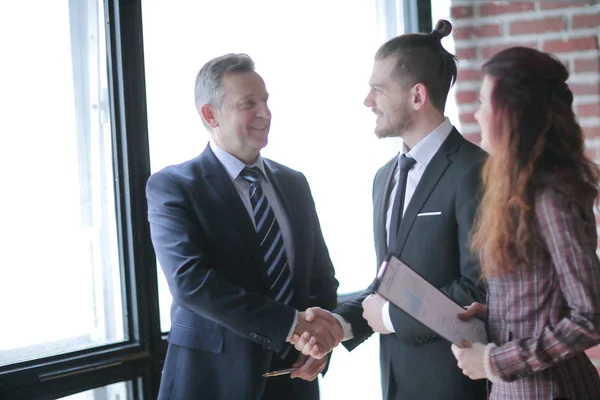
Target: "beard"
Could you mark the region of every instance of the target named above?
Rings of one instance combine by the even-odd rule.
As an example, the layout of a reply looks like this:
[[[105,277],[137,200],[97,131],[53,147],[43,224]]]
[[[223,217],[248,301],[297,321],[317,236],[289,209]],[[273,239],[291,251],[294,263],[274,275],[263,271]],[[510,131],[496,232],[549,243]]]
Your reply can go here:
[[[401,118],[393,123],[386,126],[380,129],[377,128],[377,125],[374,129],[375,134],[379,139],[392,137],[402,137],[406,131],[408,131],[414,124],[413,118],[407,113],[404,113]]]

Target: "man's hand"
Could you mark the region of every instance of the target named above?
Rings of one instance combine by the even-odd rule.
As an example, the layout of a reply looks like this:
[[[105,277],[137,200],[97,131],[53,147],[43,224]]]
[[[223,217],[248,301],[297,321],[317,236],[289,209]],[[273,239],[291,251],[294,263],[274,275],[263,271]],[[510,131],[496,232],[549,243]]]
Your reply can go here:
[[[386,300],[378,294],[372,294],[367,297],[362,301],[363,312],[362,316],[367,321],[369,325],[373,330],[375,332],[383,334],[388,334],[392,332],[387,329],[383,321],[382,312],[383,307],[386,302]]]
[[[462,370],[463,374],[474,380],[487,378],[487,377],[484,365],[484,354],[486,346],[481,343],[475,343],[471,344],[467,342],[461,348],[452,343],[451,349],[458,362],[457,365]]]
[[[317,359],[321,359],[340,343],[343,337],[343,330],[337,319],[328,311],[315,306],[299,313],[298,322],[291,337],[290,342],[299,351],[304,355],[309,355],[313,358]]]
[[[300,353],[297,360],[292,367],[299,368],[290,375],[291,378],[300,378],[309,381],[313,380],[322,372],[326,365],[328,360],[327,358],[317,359]]]

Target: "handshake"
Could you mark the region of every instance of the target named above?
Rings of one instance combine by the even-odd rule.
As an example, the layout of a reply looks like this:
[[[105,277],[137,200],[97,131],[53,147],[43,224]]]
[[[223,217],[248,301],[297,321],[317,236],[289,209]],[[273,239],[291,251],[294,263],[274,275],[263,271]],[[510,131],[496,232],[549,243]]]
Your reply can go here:
[[[344,338],[344,331],[341,321],[347,322],[340,316],[318,307],[312,307],[303,312],[299,312],[298,320],[291,337],[290,342],[299,351],[304,355],[312,357],[316,359],[321,359],[340,343]],[[363,314],[362,315],[373,331],[382,334],[389,334],[393,332],[385,325],[383,320],[382,311],[386,301],[383,297],[378,294],[371,294],[362,301]],[[353,335],[349,332],[348,340]]]
[[[332,313],[319,307],[312,307],[303,312],[299,312],[298,316],[298,320],[293,333],[290,339],[290,343],[299,351],[303,354],[317,359],[321,359],[326,355],[342,341],[344,334],[343,329],[340,323]]]

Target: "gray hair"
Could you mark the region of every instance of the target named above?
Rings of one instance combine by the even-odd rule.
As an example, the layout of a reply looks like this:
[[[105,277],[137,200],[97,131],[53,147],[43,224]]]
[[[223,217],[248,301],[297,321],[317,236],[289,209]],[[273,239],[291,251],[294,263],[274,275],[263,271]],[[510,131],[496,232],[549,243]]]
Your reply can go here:
[[[194,92],[196,108],[202,118],[202,122],[207,129],[211,129],[200,112],[201,107],[206,104],[210,104],[216,107],[221,107],[223,101],[224,95],[222,88],[222,79],[225,74],[231,72],[249,72],[254,71],[254,61],[246,54],[240,53],[238,54],[230,53],[212,59],[205,64],[198,73],[195,82],[195,87]]]

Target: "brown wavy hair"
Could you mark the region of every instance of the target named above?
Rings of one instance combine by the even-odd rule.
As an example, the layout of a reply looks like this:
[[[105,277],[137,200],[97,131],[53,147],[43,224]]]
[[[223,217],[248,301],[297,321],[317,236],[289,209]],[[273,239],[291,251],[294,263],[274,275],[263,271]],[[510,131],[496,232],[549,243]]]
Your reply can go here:
[[[596,165],[584,155],[584,136],[572,108],[573,95],[566,83],[569,73],[563,64],[551,55],[530,48],[514,47],[498,53],[482,66],[484,75],[494,80],[491,98],[494,119],[491,130],[496,139],[493,153],[486,162],[483,169],[483,196],[473,235],[473,248],[482,255],[483,277],[500,276],[513,268],[529,265],[532,253],[543,245],[535,219],[534,203],[536,194],[542,189],[549,186],[565,194],[582,210],[587,209],[598,195],[599,170]]]

